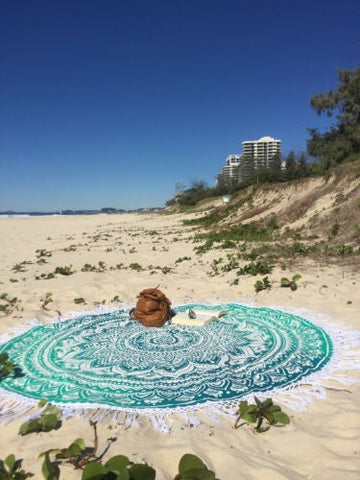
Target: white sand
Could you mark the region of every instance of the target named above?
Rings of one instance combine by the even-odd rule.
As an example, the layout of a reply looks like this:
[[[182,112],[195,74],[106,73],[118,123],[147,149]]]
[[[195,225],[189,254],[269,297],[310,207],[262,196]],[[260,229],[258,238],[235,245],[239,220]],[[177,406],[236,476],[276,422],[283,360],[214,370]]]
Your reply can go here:
[[[329,324],[341,322],[360,330],[360,274],[344,267],[322,266],[308,260],[294,270],[288,271],[275,270],[271,276],[273,288],[255,295],[254,277],[240,277],[239,285],[231,285],[232,273],[209,277],[210,263],[215,258],[226,257],[226,251],[212,251],[200,256],[193,253],[192,228],[181,226],[181,215],[127,214],[113,215],[0,219],[0,292],[19,299],[19,309],[6,316],[0,313],[0,335],[32,318],[45,322],[72,309],[80,311],[85,307],[74,304],[74,298],[84,297],[87,308],[91,310],[96,302],[105,302],[106,306],[117,295],[123,304],[133,304],[140,289],[159,286],[175,304],[185,303],[192,300],[223,303],[230,300],[238,300],[259,305],[274,305],[307,309],[314,314],[322,313],[329,317]],[[117,440],[110,448],[107,457],[117,454],[127,454],[131,460],[147,462],[157,470],[157,480],[167,480],[175,476],[179,459],[185,452],[196,453],[222,480],[253,479],[278,480],[282,479],[353,480],[360,478],[360,382],[347,386],[336,385],[349,391],[327,390],[326,399],[315,399],[303,413],[288,412],[291,416],[291,425],[280,429],[274,428],[262,435],[254,435],[246,426],[236,431],[230,418],[223,418],[221,422],[203,424],[196,428],[185,428],[177,421],[169,435],[157,431],[146,420],[141,427],[125,430],[122,426],[99,425],[100,449],[105,446],[107,437],[116,436]],[[64,421],[61,430],[21,438],[17,433],[21,421],[17,420],[6,426],[1,426],[1,459],[11,452],[23,460],[24,470],[34,472],[36,480],[41,478],[41,461],[36,458],[38,453],[52,447],[64,447],[81,435],[88,445],[92,445],[92,429],[81,417]],[[35,280],[36,276],[53,272],[56,266],[70,266],[77,273],[48,280]],[[280,277],[301,274],[298,291],[293,292],[279,286]],[[80,272],[85,263],[98,266],[98,262],[105,262],[106,270],[102,272]],[[36,249],[45,249],[52,252],[44,264],[37,264]],[[80,478],[80,474],[67,467],[62,467],[62,478],[70,480]],[[143,271],[115,268],[121,263],[127,267],[133,262],[145,267]],[[51,292],[54,302],[47,304],[47,311],[41,306],[47,292]],[[33,262],[24,265],[25,272],[13,272],[13,266],[24,261]],[[171,267],[171,272],[165,273],[148,265],[155,267]],[[191,257],[191,261],[174,262],[182,257]],[[74,244],[76,251],[63,251]]]

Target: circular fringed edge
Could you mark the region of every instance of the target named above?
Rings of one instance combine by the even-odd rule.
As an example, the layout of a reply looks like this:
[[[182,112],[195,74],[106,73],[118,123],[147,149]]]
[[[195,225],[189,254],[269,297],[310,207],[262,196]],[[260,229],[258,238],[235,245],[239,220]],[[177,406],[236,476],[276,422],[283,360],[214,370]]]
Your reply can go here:
[[[145,420],[150,420],[156,430],[169,434],[175,421],[186,427],[195,427],[203,423],[218,422],[225,416],[235,418],[240,400],[252,401],[255,395],[261,400],[270,397],[281,406],[297,412],[304,411],[309,404],[316,400],[325,400],[327,390],[343,391],[350,392],[342,386],[349,386],[359,381],[360,361],[360,332],[323,314],[314,314],[303,308],[299,309],[280,306],[268,306],[267,308],[293,314],[305,319],[323,329],[329,336],[333,344],[333,354],[329,362],[320,370],[287,387],[278,388],[264,392],[254,392],[239,399],[204,403],[187,407],[136,409],[128,409],[98,404],[66,404],[54,402],[62,411],[62,418],[67,419],[77,416],[96,423],[104,422],[123,426],[125,429],[135,426],[141,426]],[[26,420],[38,417],[42,411],[35,408],[39,401],[15,394],[0,388],[0,423],[7,424],[16,419]],[[101,305],[93,311],[70,312],[63,316],[51,319],[51,323],[59,322],[84,316],[119,311],[126,312],[133,306],[121,304],[109,307]],[[0,344],[4,343],[14,337],[20,335],[30,329],[44,324],[36,320],[30,320],[24,325],[11,330],[0,337]],[[207,301],[208,306],[223,306],[232,303],[236,303],[255,308],[266,308],[236,300],[220,304],[215,302]],[[182,307],[200,302],[195,301],[177,306]]]

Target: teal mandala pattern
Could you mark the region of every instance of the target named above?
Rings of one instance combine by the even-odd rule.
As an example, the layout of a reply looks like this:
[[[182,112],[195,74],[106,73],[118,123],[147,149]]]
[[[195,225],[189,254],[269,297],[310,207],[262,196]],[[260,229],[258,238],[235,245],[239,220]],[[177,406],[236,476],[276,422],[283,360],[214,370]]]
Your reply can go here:
[[[169,408],[184,407],[228,400],[236,400],[248,394],[269,391],[297,383],[307,376],[322,369],[331,359],[333,348],[330,337],[320,328],[299,316],[267,308],[258,308],[235,304],[212,306],[193,304],[177,307],[177,311],[193,308],[206,308],[210,310],[227,310],[227,315],[202,327],[192,327],[167,324],[159,329],[146,328],[136,322],[129,320],[128,310],[97,314],[85,314],[77,318],[56,323],[37,326],[1,345],[0,351],[8,353],[10,358],[16,365],[20,374],[3,378],[0,385],[3,389],[35,400],[45,398],[55,403],[85,405],[94,404],[123,409]]]

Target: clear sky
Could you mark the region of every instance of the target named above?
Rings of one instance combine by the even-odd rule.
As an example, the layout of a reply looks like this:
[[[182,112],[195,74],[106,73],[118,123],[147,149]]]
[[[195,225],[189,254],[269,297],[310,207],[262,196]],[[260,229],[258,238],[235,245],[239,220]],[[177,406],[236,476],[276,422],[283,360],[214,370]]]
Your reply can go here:
[[[0,169],[1,175],[0,210],[26,210],[93,209],[105,207],[130,208],[161,206],[174,195],[177,182],[188,185],[195,179],[205,180],[211,187],[228,154],[241,152],[241,142],[269,135],[282,140],[283,155],[292,149],[298,152],[306,150],[307,127],[321,127],[326,124],[309,106],[311,95],[336,86],[337,68],[354,68],[360,65],[360,0],[354,0],[158,0],[2,0],[0,6]]]

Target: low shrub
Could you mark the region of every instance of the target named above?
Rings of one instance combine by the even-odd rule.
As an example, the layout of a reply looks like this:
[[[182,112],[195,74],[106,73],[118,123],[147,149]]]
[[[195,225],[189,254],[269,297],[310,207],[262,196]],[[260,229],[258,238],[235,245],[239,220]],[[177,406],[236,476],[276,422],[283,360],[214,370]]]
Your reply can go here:
[[[251,275],[256,276],[254,275],[262,274],[262,275],[271,273],[273,269],[273,265],[272,265],[267,262],[263,262],[259,261],[260,262],[252,262],[246,265],[240,269],[237,273],[239,275]]]
[[[72,275],[74,273],[72,270],[72,265],[68,266],[62,267],[56,267],[54,273],[56,274],[60,274],[66,276]]]
[[[281,278],[281,287],[288,288],[289,288],[293,291],[297,290],[298,286],[297,287],[297,282],[301,277],[301,275],[297,274],[293,276],[291,280],[285,277]]]
[[[257,293],[263,290],[269,289],[271,288],[271,284],[267,276],[261,280],[257,280],[254,285],[255,290]]]

